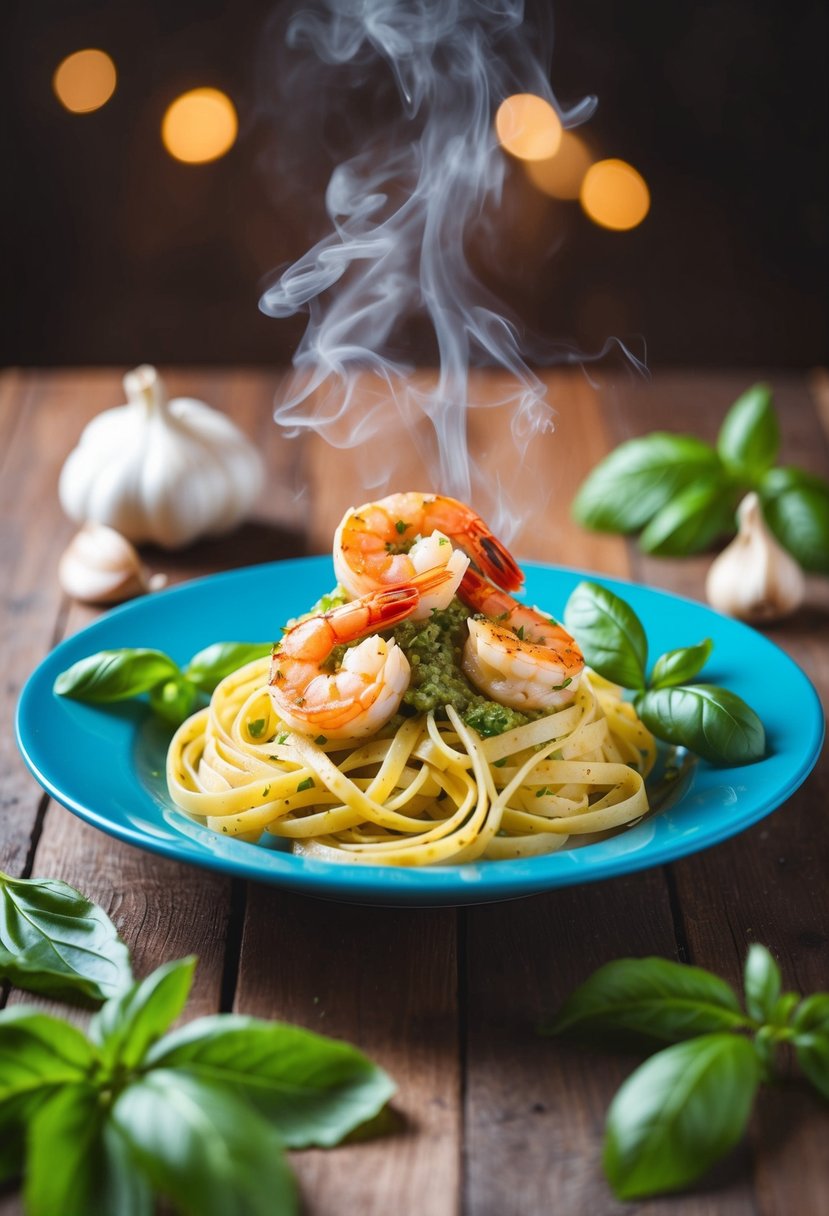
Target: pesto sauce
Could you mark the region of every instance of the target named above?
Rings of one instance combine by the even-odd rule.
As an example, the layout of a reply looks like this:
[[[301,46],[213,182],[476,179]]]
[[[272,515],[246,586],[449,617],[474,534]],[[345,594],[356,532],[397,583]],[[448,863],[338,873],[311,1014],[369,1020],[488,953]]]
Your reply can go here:
[[[464,722],[484,737],[495,736],[544,716],[543,711],[520,712],[489,699],[474,688],[463,672],[461,665],[463,647],[468,636],[466,622],[471,613],[456,596],[446,609],[433,612],[427,620],[407,619],[383,635],[392,637],[404,652],[411,666],[411,683],[403,698],[400,710],[388,725],[397,726],[403,717],[432,710],[440,717],[446,717],[441,712],[446,705],[452,705]],[[347,596],[338,586],[334,591],[322,597],[308,615],[328,610],[346,601]],[[325,670],[336,671],[348,646],[344,645],[335,648],[323,665]]]

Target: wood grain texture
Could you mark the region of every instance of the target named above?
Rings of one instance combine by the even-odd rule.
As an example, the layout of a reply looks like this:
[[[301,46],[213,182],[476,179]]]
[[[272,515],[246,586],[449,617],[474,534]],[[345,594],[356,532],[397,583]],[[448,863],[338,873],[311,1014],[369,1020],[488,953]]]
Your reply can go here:
[[[658,953],[711,966],[736,982],[749,941],[764,940],[781,963],[787,984],[806,990],[829,987],[827,902],[829,774],[825,763],[787,806],[739,838],[669,868],[506,904],[463,910],[381,910],[329,904],[184,867],[117,843],[50,805],[41,824],[44,801],[16,754],[9,723],[24,677],[55,641],[94,618],[98,611],[65,604],[54,579],[57,560],[73,529],[56,505],[57,472],[88,417],[122,399],[119,370],[4,374],[0,379],[0,483],[3,643],[7,677],[2,688],[0,867],[65,878],[105,905],[133,948],[138,973],[194,950],[203,957],[188,1017],[228,1006],[264,1017],[279,1017],[358,1043],[398,1081],[395,1132],[381,1140],[294,1155],[307,1215],[517,1216],[643,1213],[649,1216],[809,1216],[829,1187],[826,1160],[827,1114],[800,1084],[789,1081],[760,1098],[749,1138],[691,1194],[624,1207],[613,1202],[599,1168],[604,1110],[636,1058],[595,1053],[536,1036],[535,1028],[592,969],[619,955]],[[699,598],[707,559],[648,561],[618,538],[583,532],[569,519],[568,503],[588,469],[619,440],[660,427],[715,437],[720,418],[749,377],[720,373],[703,376],[661,374],[651,384],[622,381],[595,390],[580,375],[549,375],[557,430],[540,438],[509,473],[518,509],[529,508],[512,546],[523,556],[633,577]],[[165,373],[171,392],[200,397],[229,413],[259,445],[269,470],[267,486],[250,522],[231,536],[202,541],[181,553],[145,548],[147,564],[176,581],[236,566],[330,549],[331,533],[346,506],[366,499],[372,452],[335,452],[315,439],[286,440],[270,417],[280,377],[270,371],[175,369]],[[774,377],[784,435],[783,458],[827,474],[827,435],[804,376]],[[804,665],[829,702],[828,599],[826,580],[812,580],[808,608],[769,634]],[[471,415],[468,437],[482,484],[497,481],[511,443],[508,418],[495,406]],[[399,441],[393,453],[397,486],[422,485],[434,443],[425,429],[415,441]],[[0,1216],[20,1216],[19,1199],[0,1195]]]

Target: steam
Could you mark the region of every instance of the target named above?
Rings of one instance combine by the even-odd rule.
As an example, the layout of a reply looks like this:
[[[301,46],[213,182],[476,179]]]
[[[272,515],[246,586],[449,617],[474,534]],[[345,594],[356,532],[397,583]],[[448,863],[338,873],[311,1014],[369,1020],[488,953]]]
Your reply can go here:
[[[276,420],[294,433],[310,427],[336,446],[370,445],[374,453],[363,462],[367,490],[374,496],[389,488],[393,461],[377,458],[380,451],[393,449],[392,438],[416,444],[433,475],[433,485],[392,489],[436,489],[476,505],[508,539],[516,506],[485,483],[471,460],[467,435],[468,411],[480,405],[508,407],[514,451],[504,457],[518,469],[529,444],[554,424],[545,386],[525,361],[518,324],[474,272],[467,257],[470,240],[495,240],[507,162],[494,137],[493,115],[508,94],[532,91],[554,104],[566,127],[588,119],[596,103],[589,98],[565,113],[552,94],[538,44],[539,33],[524,26],[524,0],[318,0],[315,6],[293,12],[287,26],[288,53],[301,57],[318,96],[327,73],[353,72],[354,82],[395,80],[396,93],[356,153],[333,170],[324,199],[332,230],[266,289],[259,306],[268,316],[285,317],[307,309],[308,324],[294,356],[294,372],[275,410]],[[407,350],[408,334],[426,318],[432,335],[435,376],[417,373]],[[500,399],[478,392],[469,368],[499,368]]]

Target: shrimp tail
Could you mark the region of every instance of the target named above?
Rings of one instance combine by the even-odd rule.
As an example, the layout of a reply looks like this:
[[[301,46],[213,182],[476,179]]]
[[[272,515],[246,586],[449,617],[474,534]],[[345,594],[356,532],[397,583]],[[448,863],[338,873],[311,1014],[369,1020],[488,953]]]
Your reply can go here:
[[[494,586],[472,568],[468,568],[463,577],[458,592],[460,599],[472,610],[494,619],[511,612],[517,606],[517,602],[507,593]]]
[[[498,538],[492,535],[481,520],[476,520],[464,539],[468,541],[472,557],[483,573],[490,581],[506,591],[518,591],[524,584],[524,574],[509,551]]]

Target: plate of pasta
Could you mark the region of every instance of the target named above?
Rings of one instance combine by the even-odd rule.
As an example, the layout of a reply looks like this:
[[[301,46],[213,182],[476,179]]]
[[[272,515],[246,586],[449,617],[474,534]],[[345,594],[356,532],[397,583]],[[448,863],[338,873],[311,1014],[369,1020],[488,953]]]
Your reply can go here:
[[[361,712],[362,733],[340,728],[345,682],[369,679],[359,664],[378,663],[376,643],[349,673],[347,655],[358,653],[349,606],[328,602],[323,619],[345,629],[347,646],[335,667],[344,672],[335,694],[330,671],[299,672],[291,644],[302,635],[301,662],[308,658],[307,624],[283,629],[278,657],[260,656],[224,676],[209,701],[174,732],[160,724],[142,701],[100,707],[55,695],[58,674],[93,652],[126,647],[154,647],[180,662],[219,639],[267,640],[308,611],[337,580],[329,556],[273,563],[205,578],[126,604],[60,644],[33,673],[21,695],[17,720],[18,743],[31,772],[52,796],[82,819],[131,844],[186,862],[334,900],[395,905],[455,905],[505,899],[648,868],[709,847],[745,829],[784,802],[809,773],[820,748],[824,721],[813,686],[792,660],[760,634],[701,605],[651,588],[604,578],[637,612],[655,649],[670,650],[678,635],[713,639],[712,675],[753,705],[765,725],[765,756],[754,765],[711,765],[656,743],[619,689],[591,672],[560,678],[570,660],[560,645],[549,704],[492,721],[492,699],[437,711],[427,705],[437,679],[427,660],[435,651],[435,630],[460,626],[432,608],[423,624],[399,635],[410,669],[408,700],[378,726]],[[525,602],[559,614],[584,572],[527,563]],[[508,652],[526,628],[513,622],[505,642],[501,613],[480,646],[501,644]],[[324,705],[310,677],[323,682]]]

